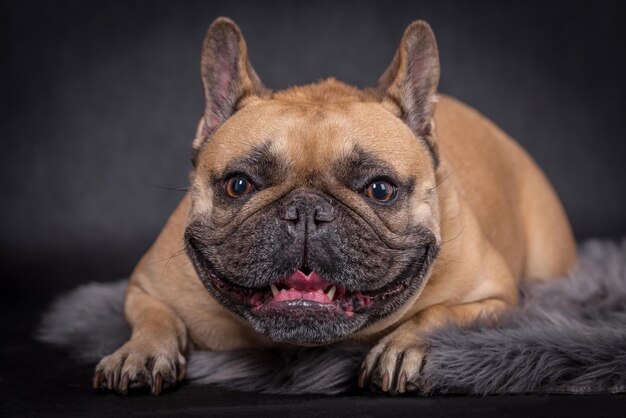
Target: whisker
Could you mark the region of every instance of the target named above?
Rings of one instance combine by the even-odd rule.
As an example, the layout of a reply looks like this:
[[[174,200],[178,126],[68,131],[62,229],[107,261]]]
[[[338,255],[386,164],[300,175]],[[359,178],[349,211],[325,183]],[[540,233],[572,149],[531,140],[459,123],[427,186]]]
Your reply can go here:
[[[178,266],[177,270],[179,270],[191,264],[192,264],[190,259],[189,261],[188,259],[188,261],[184,263],[179,266]]]
[[[451,272],[448,269],[444,268],[439,265],[435,264],[433,267],[433,270],[437,270],[437,271],[449,274]]]
[[[455,240],[461,236],[463,232],[463,230],[461,230],[457,235],[445,241],[443,241],[442,240],[441,245],[447,244]]]
[[[165,267],[167,267],[167,264],[171,262],[174,258],[178,257],[184,254],[186,254],[184,249],[181,250],[175,253],[167,259]]]
[[[166,258],[159,260],[154,261],[148,264],[156,264],[165,262],[165,264],[162,269],[161,274],[165,271],[172,260],[182,255],[186,254],[185,249],[186,248],[183,248],[175,252],[170,256]]]
[[[433,188],[437,188],[438,187],[442,184],[449,178],[454,174],[455,174],[459,167],[457,166],[449,172],[448,173],[440,182],[436,184]]]
[[[457,259],[454,259],[448,258],[441,256],[437,256],[437,260],[440,260],[445,261],[451,263],[461,263],[464,262]]]
[[[186,250],[185,248],[181,248],[181,249],[175,252],[170,256],[162,259],[160,260],[153,261],[150,263],[148,264],[156,264],[171,260],[173,258],[182,255]]]
[[[158,189],[173,191],[186,192],[190,191],[188,187],[182,188],[170,187],[166,186],[162,186],[154,184],[150,184],[151,187],[160,188]]]
[[[447,240],[441,242],[441,244],[442,246],[455,240],[461,236],[464,231],[465,227],[465,222],[463,222],[460,230],[455,236]]]

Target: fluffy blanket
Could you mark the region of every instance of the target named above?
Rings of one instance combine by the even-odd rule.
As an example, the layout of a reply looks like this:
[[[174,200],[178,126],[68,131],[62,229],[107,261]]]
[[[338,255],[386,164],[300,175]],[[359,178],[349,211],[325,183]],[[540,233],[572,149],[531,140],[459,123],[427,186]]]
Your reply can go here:
[[[522,304],[504,316],[498,325],[479,321],[463,328],[451,325],[428,335],[429,352],[423,375],[426,394],[576,393],[609,393],[626,392],[626,238],[620,243],[605,241],[590,241],[580,246],[580,264],[569,276],[540,284],[525,285],[520,291]],[[286,394],[338,394],[355,388],[357,370],[368,348],[362,346],[338,344],[320,348],[281,350],[215,351],[197,351],[190,354],[187,378],[191,383],[220,385],[239,390]],[[44,315],[36,336],[39,340],[68,349],[75,359],[94,363],[120,346],[129,336],[129,329],[124,320],[122,307],[124,291],[127,280],[114,283],[94,283],[85,285],[58,298]]]

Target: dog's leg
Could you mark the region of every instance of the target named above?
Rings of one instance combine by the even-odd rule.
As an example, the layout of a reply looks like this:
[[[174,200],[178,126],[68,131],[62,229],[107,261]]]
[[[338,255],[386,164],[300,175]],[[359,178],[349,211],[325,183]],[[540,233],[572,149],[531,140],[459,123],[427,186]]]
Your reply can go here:
[[[436,305],[426,308],[385,337],[369,352],[363,364],[359,378],[359,386],[363,387],[369,378],[385,392],[402,393],[408,390],[415,390],[419,387],[417,383],[425,356],[425,347],[420,335],[452,321],[462,324],[472,320],[481,315],[496,315],[510,304],[500,299],[487,299],[481,301],[454,306]]]
[[[131,339],[113,353],[103,358],[96,367],[93,382],[94,388],[106,388],[125,394],[133,387],[149,386],[153,394],[158,395],[164,388],[172,386],[181,381],[185,374],[186,361],[184,355],[187,344],[186,330],[182,321],[171,308],[146,293],[138,286],[131,284],[127,292],[125,305],[126,317],[132,329]]]
[[[506,263],[498,251],[484,238],[471,217],[465,219],[465,237],[444,250],[443,259],[451,259],[455,261],[445,264],[446,275],[442,276],[431,276],[427,287],[418,299],[427,304],[388,335],[381,339],[365,358],[359,377],[359,383],[362,387],[370,379],[384,391],[394,393],[417,389],[426,349],[423,339],[427,333],[448,323],[465,324],[482,316],[497,320],[498,314],[507,308],[516,304],[518,292],[516,282]],[[464,288],[463,294],[441,292],[437,287],[445,289],[456,288]],[[472,254],[472,256],[461,259],[454,259],[454,254]],[[471,248],[460,248],[462,244]],[[433,299],[432,295],[441,295]]]

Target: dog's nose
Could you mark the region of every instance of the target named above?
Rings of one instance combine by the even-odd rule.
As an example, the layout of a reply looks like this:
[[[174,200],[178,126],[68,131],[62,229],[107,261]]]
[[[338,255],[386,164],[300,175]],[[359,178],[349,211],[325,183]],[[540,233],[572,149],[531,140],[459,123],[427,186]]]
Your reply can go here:
[[[311,234],[316,232],[326,224],[331,223],[334,219],[334,210],[332,205],[328,199],[312,192],[302,192],[289,196],[283,207],[281,214],[281,218],[287,222],[289,230],[292,235],[297,235],[305,233]]]

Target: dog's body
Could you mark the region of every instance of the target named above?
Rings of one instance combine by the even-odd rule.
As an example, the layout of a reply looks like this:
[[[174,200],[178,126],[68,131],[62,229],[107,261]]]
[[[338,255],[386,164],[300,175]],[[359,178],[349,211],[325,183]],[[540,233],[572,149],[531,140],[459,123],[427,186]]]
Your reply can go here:
[[[451,98],[440,96],[435,111],[433,102],[438,76],[436,49],[429,27],[420,21],[407,29],[397,56],[375,89],[362,91],[332,80],[271,94],[263,87],[247,61],[245,42],[232,22],[221,18],[210,28],[202,58],[207,108],[194,142],[195,162],[191,193],[185,197],[131,277],[124,310],[133,329],[131,340],[97,366],[93,384],[125,392],[135,383],[146,383],[156,393],[184,377],[184,353],[189,349],[224,350],[293,344],[325,344],[340,340],[356,340],[373,346],[359,377],[361,386],[371,379],[385,391],[402,392],[417,385],[425,349],[419,335],[448,321],[465,322],[483,315],[494,315],[517,302],[518,281],[548,278],[565,273],[575,261],[575,245],[567,219],[552,188],[526,152],[480,114]],[[284,285],[283,293],[275,293],[277,282]]]

